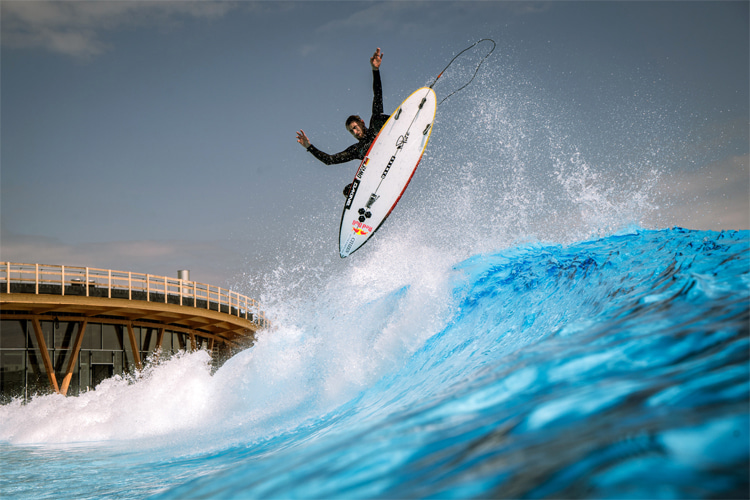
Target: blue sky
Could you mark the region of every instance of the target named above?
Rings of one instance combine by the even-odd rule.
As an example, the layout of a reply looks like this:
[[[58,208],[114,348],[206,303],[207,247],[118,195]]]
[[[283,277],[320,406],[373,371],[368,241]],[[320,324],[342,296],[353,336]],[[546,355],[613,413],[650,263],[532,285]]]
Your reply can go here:
[[[266,272],[301,249],[331,245],[323,250],[336,257],[342,186],[350,181],[357,164],[324,167],[295,142],[295,131],[302,127],[317,147],[334,154],[352,143],[342,122],[352,112],[369,116],[371,81],[368,58],[377,46],[385,52],[382,69],[386,112],[390,112],[415,89],[428,83],[457,52],[480,38],[494,38],[498,47],[463,98],[482,99],[483,92],[502,94],[504,105],[494,114],[498,142],[502,141],[501,123],[531,123],[529,100],[536,102],[534,117],[555,130],[604,175],[597,178],[606,186],[608,169],[648,163],[662,172],[649,194],[660,199],[662,208],[638,221],[648,227],[682,226],[697,229],[748,229],[748,2],[340,2],[2,1],[0,203],[2,260],[99,267],[175,276],[178,269],[191,269],[194,280],[220,284],[230,283],[238,273]],[[440,111],[444,133],[434,135],[430,146],[437,156],[455,143],[449,133],[471,136],[476,129],[460,97]],[[459,72],[436,88],[439,97],[458,85],[465,75]],[[423,165],[410,191],[429,184]],[[512,165],[499,161],[492,175],[506,175]],[[493,136],[483,131],[472,143],[493,143]],[[477,62],[476,52],[464,61],[464,74]]]

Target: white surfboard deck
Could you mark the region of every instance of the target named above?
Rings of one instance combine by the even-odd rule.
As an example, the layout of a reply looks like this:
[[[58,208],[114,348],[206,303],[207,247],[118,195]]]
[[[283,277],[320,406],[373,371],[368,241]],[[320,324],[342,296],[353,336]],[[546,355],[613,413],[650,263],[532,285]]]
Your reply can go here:
[[[422,157],[431,134],[437,106],[435,93],[431,88],[423,87],[412,93],[394,112],[385,123],[362,161],[356,174],[342,214],[340,230],[340,257],[345,258],[361,247],[379,228],[397,204],[410,181]]]

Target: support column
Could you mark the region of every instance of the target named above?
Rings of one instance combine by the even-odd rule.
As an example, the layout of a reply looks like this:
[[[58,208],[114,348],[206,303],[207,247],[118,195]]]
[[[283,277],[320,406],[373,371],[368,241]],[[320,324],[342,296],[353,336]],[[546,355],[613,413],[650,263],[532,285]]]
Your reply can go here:
[[[137,344],[132,326],[132,322],[127,322],[127,328],[135,363],[138,370],[141,370],[142,368],[140,357],[139,347]]]
[[[38,346],[39,347],[47,375],[51,386],[57,394],[60,392],[49,353],[43,335],[40,323],[37,317],[31,318]]]
[[[163,337],[165,332],[165,328],[161,327],[160,329],[159,327],[159,332],[157,338],[156,347],[155,345],[155,350],[159,350],[161,347],[163,341]]]
[[[60,393],[66,396],[72,376],[72,373],[78,360],[88,320],[85,320],[77,324],[79,325],[79,330],[75,340],[73,348],[66,372],[60,389]]]

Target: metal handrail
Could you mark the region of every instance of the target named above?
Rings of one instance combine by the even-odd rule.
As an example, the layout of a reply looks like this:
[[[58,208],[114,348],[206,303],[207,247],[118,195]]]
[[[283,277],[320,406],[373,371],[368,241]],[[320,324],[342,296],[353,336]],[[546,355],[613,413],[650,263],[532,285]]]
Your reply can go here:
[[[89,297],[91,287],[107,290],[107,297],[112,298],[112,290],[128,291],[128,300],[139,300],[132,297],[134,292],[145,293],[146,301],[150,302],[153,294],[163,294],[163,302],[167,303],[170,296],[179,298],[179,304],[184,305],[185,299],[192,299],[193,307],[197,308],[199,300],[205,300],[205,308],[209,309],[211,304],[217,304],[219,312],[224,304],[228,308],[229,314],[249,320],[261,327],[267,326],[265,315],[255,300],[233,291],[216,286],[175,278],[147,274],[96,268],[55,265],[0,262],[0,283],[6,283],[6,293],[11,293],[11,283],[34,285],[34,294],[54,294],[57,290],[42,292],[40,286],[50,285],[59,287],[59,295],[65,295],[67,287],[81,287]],[[231,313],[234,307],[236,314]]]

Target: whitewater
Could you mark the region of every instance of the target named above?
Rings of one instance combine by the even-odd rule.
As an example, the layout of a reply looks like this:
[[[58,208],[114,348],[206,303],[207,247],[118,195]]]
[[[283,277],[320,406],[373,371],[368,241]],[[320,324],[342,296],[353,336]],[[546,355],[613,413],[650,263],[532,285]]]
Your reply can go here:
[[[639,132],[609,143],[603,151],[592,152],[574,135],[571,114],[509,71],[490,71],[485,80],[452,99],[450,112],[440,109],[428,152],[404,198],[374,239],[351,258],[342,261],[336,253],[340,190],[321,202],[328,210],[308,211],[304,226],[321,230],[279,253],[278,264],[260,272],[244,269],[235,289],[261,290],[261,300],[274,323],[252,347],[236,354],[214,373],[207,352],[182,353],[124,377],[115,377],[76,397],[45,395],[0,406],[0,497],[18,498],[748,498],[749,491],[750,419],[750,230],[704,231],[650,224],[668,202],[660,191],[679,148],[671,119],[654,104]]]

